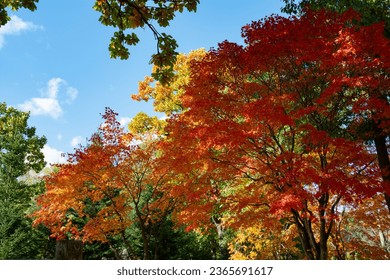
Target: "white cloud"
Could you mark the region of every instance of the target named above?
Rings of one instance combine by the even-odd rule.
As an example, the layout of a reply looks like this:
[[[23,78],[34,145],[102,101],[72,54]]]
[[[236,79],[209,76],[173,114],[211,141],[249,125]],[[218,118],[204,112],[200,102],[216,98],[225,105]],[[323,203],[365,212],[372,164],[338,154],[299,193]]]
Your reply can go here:
[[[0,28],[0,49],[4,46],[5,42],[5,36],[12,35],[18,35],[22,32],[31,30],[42,29],[42,27],[36,25],[31,22],[27,22],[15,15],[12,15],[10,21],[5,25],[1,27]]]
[[[78,94],[78,90],[77,89],[72,87],[68,87],[67,92],[66,90],[67,97],[66,101],[69,105],[70,104],[76,99]]]
[[[75,136],[77,137],[73,137],[70,143],[72,147],[76,147],[80,145],[85,144],[86,140],[81,136]]]
[[[31,98],[33,99],[29,100],[22,104],[19,104],[17,107],[23,111],[28,111],[33,115],[47,115],[55,119],[59,118],[62,114],[62,109],[57,99],[45,98]]]
[[[46,89],[41,90],[42,97],[32,98],[17,106],[23,111],[29,111],[33,115],[42,115],[49,116],[57,120],[63,113],[61,105],[61,99],[64,99],[67,104],[71,104],[76,98],[78,94],[78,90],[76,88],[68,86],[67,82],[61,78],[53,78],[48,81]],[[61,88],[65,88],[64,94],[60,96]]]
[[[121,117],[119,120],[120,125],[123,127],[127,126],[132,120],[132,118],[126,117]]]
[[[56,99],[58,94],[60,85],[63,83],[65,84],[66,83],[63,79],[59,78],[53,78],[48,81],[47,86],[46,92],[42,93],[45,95],[49,98],[52,99]]]
[[[45,145],[42,150],[43,153],[45,157],[45,161],[49,164],[64,163],[66,162],[66,158],[63,156],[64,154],[63,152],[51,147],[47,145]]]

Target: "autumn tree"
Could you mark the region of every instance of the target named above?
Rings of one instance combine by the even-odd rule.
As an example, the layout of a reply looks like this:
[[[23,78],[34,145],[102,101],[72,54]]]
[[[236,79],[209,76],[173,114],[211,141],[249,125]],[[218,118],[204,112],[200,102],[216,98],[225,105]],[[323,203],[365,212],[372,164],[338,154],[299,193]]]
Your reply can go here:
[[[22,178],[30,171],[39,172],[45,165],[42,149],[46,142],[46,138],[38,136],[34,127],[29,127],[28,122],[29,114],[18,110],[3,103],[0,103],[0,259],[31,259],[43,257],[44,252],[39,246],[43,247],[46,236],[37,230],[32,230],[31,225],[32,221],[26,216],[33,203],[33,198],[40,193],[42,186],[39,182],[33,182],[29,183]]]
[[[348,12],[341,15],[324,11],[309,11],[299,18],[286,18],[274,16],[244,27],[245,48],[233,43],[223,42],[200,62],[193,64],[191,81],[182,98],[182,105],[190,109],[170,120],[165,150],[174,163],[172,168],[188,175],[185,187],[177,186],[176,191],[188,197],[191,210],[180,213],[193,222],[196,213],[201,216],[212,209],[211,200],[221,200],[220,211],[225,224],[238,223],[248,226],[265,215],[272,216],[274,221],[287,220],[295,226],[305,256],[309,259],[330,259],[328,243],[338,217],[337,209],[341,201],[353,206],[383,190],[375,157],[361,140],[353,138],[348,130],[370,110],[383,120],[389,110],[386,104],[375,102],[376,97],[367,93],[383,94],[388,88],[385,74],[388,69],[388,43],[380,30],[381,26],[359,27],[353,24],[357,19],[356,14]],[[369,110],[358,108],[367,97],[372,101]],[[196,211],[193,203],[199,203]]]
[[[34,225],[43,224],[49,228],[52,233],[51,237],[58,239],[79,239],[85,242],[97,242],[108,243],[115,252],[117,257],[121,257],[119,249],[114,247],[111,241],[115,238],[120,238],[125,246],[129,258],[140,258],[147,259],[152,258],[150,244],[152,236],[157,234],[164,219],[170,212],[174,202],[165,194],[164,189],[169,179],[170,172],[163,166],[157,166],[157,150],[154,141],[138,143],[132,135],[124,132],[116,118],[116,113],[108,108],[103,116],[105,120],[98,132],[91,137],[88,146],[78,148],[74,153],[69,155],[68,163],[59,165],[59,171],[46,178],[46,191],[38,200],[39,209],[33,214],[35,218]],[[141,256],[137,254],[136,245],[131,243],[128,229],[133,225],[137,226],[142,237],[143,247]]]
[[[312,9],[319,9],[323,8],[341,13],[349,9],[359,12],[361,19],[358,24],[367,25],[377,24],[384,22],[384,33],[387,38],[390,38],[390,0],[377,0],[367,1],[363,0],[333,1],[303,0],[304,1],[284,0],[286,4],[282,11],[289,13],[305,13],[308,7]],[[389,131],[382,128],[387,125],[377,125],[389,118],[386,116],[381,120],[377,119],[374,121],[366,116],[364,122],[361,122],[361,126],[354,133],[362,139],[372,141],[375,146],[379,165],[381,169],[383,181],[388,185],[390,184],[390,167],[388,139]],[[388,94],[385,92],[373,94],[373,99],[377,99],[379,102],[389,104]],[[384,193],[388,209],[390,212],[390,194]],[[384,42],[376,42],[388,47],[388,40]],[[349,44],[357,43],[352,39]],[[374,29],[373,32],[379,32]],[[369,112],[368,116],[372,114]],[[382,28],[379,29],[383,32]],[[369,43],[373,46],[372,42]]]
[[[142,137],[141,135],[146,135],[155,133],[157,135],[161,135],[164,131],[166,124],[164,120],[159,118],[155,116],[150,116],[145,113],[141,112],[134,117],[128,125],[129,131],[132,133],[137,134]]]
[[[162,141],[169,137],[165,128],[167,124],[167,120],[172,119],[186,111],[187,109],[182,103],[182,98],[191,79],[191,64],[200,61],[205,57],[206,53],[205,49],[198,49],[186,54],[179,54],[176,62],[174,66],[174,74],[171,84],[164,84],[156,80],[151,76],[146,76],[144,80],[139,82],[137,94],[131,96],[133,100],[146,102],[153,101],[154,111],[166,114],[165,118],[159,119],[154,116],[148,116],[144,113],[140,113],[134,117],[129,126],[129,130],[134,133],[139,132],[148,132],[156,135],[160,135]],[[209,248],[212,252],[212,259],[226,259],[228,256],[227,244],[231,238],[231,233],[228,229],[223,227],[220,220],[221,214],[219,210],[220,202],[213,200],[204,202],[209,206],[204,205],[205,212],[202,212],[195,204],[191,204],[194,208],[189,208],[189,202],[188,197],[174,195],[178,201],[173,212],[183,218],[189,212],[192,216],[180,221],[176,221],[178,226],[185,224],[187,231],[202,235],[205,242],[210,242]],[[202,173],[202,166],[198,168],[194,168],[195,172],[180,171],[176,170],[178,175],[172,185],[177,185],[177,187],[171,191],[177,195],[178,186],[186,188],[186,179],[197,177]],[[167,166],[176,165],[165,151],[168,156],[162,156],[160,160]],[[155,64],[151,72],[155,72],[158,67]],[[197,164],[195,158],[191,156],[195,160],[190,164],[194,166]],[[182,204],[186,204],[186,208],[183,212]],[[172,147],[172,154],[179,151],[174,152],[175,147]]]
[[[279,228],[275,227],[271,229],[267,227],[263,227],[261,223],[248,227],[244,227],[237,231],[235,238],[229,243],[230,258],[234,260],[256,260],[261,259],[280,260],[299,259],[303,258],[302,252],[297,246],[299,243],[294,240],[296,233],[291,231],[297,230],[296,228],[287,224],[287,226],[279,222]]]

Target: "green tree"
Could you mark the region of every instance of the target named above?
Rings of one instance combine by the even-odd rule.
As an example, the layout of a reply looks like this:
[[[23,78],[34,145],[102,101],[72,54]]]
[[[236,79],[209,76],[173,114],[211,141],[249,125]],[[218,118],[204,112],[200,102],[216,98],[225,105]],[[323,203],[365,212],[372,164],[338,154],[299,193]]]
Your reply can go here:
[[[365,25],[369,25],[373,23],[384,21],[385,23],[385,34],[389,39],[390,35],[390,0],[340,0],[336,1],[330,0],[283,0],[286,4],[282,11],[291,14],[298,14],[302,13],[305,6],[310,5],[311,8],[316,9],[324,8],[338,12],[343,12],[351,8],[359,12],[362,18],[361,23]]]
[[[44,157],[41,151],[46,142],[45,137],[38,137],[35,133],[35,127],[29,127],[27,123],[30,114],[19,111],[13,107],[9,107],[4,103],[0,103],[0,259],[12,259],[35,258],[42,257],[39,244],[44,238],[42,231],[31,229],[31,220],[27,217],[28,211],[32,204],[32,198],[38,194],[42,188],[42,183],[28,184],[21,179],[28,171],[33,170],[38,172],[45,166]]]

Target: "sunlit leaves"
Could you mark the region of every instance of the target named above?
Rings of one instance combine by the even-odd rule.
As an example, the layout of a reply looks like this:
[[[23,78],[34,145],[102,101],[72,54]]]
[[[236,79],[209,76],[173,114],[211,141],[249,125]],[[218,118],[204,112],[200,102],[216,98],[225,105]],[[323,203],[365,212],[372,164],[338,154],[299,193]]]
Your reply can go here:
[[[174,75],[170,84],[164,84],[154,78],[155,74],[159,71],[163,71],[165,68],[157,65],[153,66],[152,77],[146,76],[144,80],[139,82],[137,94],[131,95],[132,99],[139,101],[148,101],[149,99],[153,99],[154,110],[158,112],[162,112],[169,116],[173,114],[181,113],[184,109],[181,98],[190,80],[190,64],[202,59],[206,53],[204,49],[201,49],[192,51],[188,54],[179,54],[175,63],[173,66]]]
[[[115,58],[128,59],[130,54],[125,44],[130,45],[135,45],[140,41],[135,33],[127,34],[123,34],[125,33],[121,30],[114,33],[109,46],[110,53],[112,58]]]
[[[138,113],[131,121],[129,124],[129,131],[137,135],[153,134],[154,133],[157,135],[162,134],[164,130],[164,128],[166,124],[164,120],[161,120],[156,117],[151,117],[147,115],[144,113]]]
[[[7,8],[11,8],[13,10],[20,10],[18,9],[24,8],[28,9],[32,11],[36,10],[36,4],[40,0],[2,0],[0,3],[0,26],[6,24],[10,19],[10,18],[7,12]]]
[[[127,29],[136,29],[140,27],[146,27],[150,29],[156,40],[157,51],[153,54],[150,63],[159,67],[153,74],[154,78],[164,84],[169,83],[173,77],[173,66],[175,63],[177,54],[176,50],[178,46],[176,41],[171,35],[161,32],[161,34],[153,24],[155,20],[160,27],[167,27],[177,12],[182,12],[186,10],[195,12],[198,4],[199,0],[161,1],[153,1],[154,3],[144,0],[130,0],[126,1],[116,0],[97,0],[94,5],[94,9],[102,14],[98,20],[105,25],[114,27],[119,30],[113,34],[109,48],[111,57],[124,59],[128,59],[130,54],[127,46],[135,45],[140,41],[135,33],[126,34]]]
[[[237,260],[251,260],[268,259],[272,260],[293,259],[297,259],[302,258],[302,253],[293,239],[294,235],[296,235],[296,230],[293,225],[284,224],[280,221],[278,227],[271,230],[258,224],[251,226],[239,229],[234,240],[229,244],[229,248],[231,255],[230,259]]]

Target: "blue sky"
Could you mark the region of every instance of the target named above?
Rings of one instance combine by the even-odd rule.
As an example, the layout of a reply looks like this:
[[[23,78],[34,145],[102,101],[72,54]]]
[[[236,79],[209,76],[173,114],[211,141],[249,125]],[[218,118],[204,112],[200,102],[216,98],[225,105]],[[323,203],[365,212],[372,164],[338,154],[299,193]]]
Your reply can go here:
[[[104,112],[105,107],[110,107],[119,114],[119,119],[124,123],[141,111],[153,114],[152,104],[142,103],[131,100],[130,95],[136,93],[138,82],[151,73],[151,66],[149,62],[151,54],[156,50],[156,43],[151,32],[141,29],[137,31],[141,41],[138,45],[130,49],[131,55],[127,61],[109,59],[108,44],[114,29],[101,25],[98,21],[99,14],[92,9],[94,0],[40,0],[36,11],[32,12],[25,10],[11,12],[12,18],[11,22],[0,28],[0,102],[31,112],[29,125],[36,127],[38,135],[45,135],[48,140],[44,150],[47,161],[51,163],[58,161],[62,152],[72,152],[79,143],[83,144],[98,127],[102,120],[100,114]],[[207,50],[225,40],[242,43],[240,32],[243,25],[275,13],[281,14],[282,0],[246,0],[242,1],[218,0],[202,0],[196,13],[179,13],[168,28],[159,30],[170,34],[175,37],[179,45],[179,52],[186,53],[194,49],[203,48]]]

